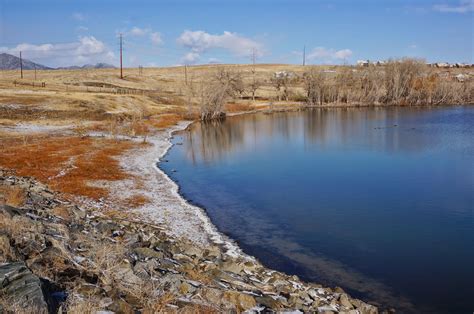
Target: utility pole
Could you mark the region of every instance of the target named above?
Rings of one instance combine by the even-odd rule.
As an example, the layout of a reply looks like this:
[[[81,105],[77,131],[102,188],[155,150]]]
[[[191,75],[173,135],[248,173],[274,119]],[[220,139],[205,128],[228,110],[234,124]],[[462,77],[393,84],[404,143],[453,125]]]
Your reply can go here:
[[[187,65],[186,63],[184,67],[185,73],[184,72],[185,76],[185,83],[186,87],[188,84],[188,80],[187,69]]]
[[[120,78],[123,79],[123,71],[122,54],[122,33],[120,33]]]
[[[22,53],[20,50],[20,67],[21,75],[21,79],[23,79],[23,73],[22,58]]]
[[[305,51],[305,47],[304,45],[303,54],[303,61],[302,65],[305,66],[305,57],[306,59]]]
[[[36,64],[34,64],[34,76],[35,82],[37,79],[37,71]]]

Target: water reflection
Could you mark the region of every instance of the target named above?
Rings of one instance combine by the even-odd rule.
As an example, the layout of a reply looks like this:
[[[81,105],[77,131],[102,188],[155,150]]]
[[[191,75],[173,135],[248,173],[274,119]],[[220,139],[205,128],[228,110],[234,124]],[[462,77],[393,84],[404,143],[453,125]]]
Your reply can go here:
[[[429,149],[439,144],[441,138],[431,135],[436,129],[419,129],[418,125],[427,109],[392,108],[388,109],[347,108],[349,109],[313,109],[304,112],[261,114],[233,117],[229,118],[224,122],[215,121],[193,125],[191,130],[185,134],[186,140],[190,145],[186,145],[187,155],[194,163],[203,161],[210,163],[221,159],[230,154],[248,152],[264,147],[270,136],[289,142],[303,140],[305,149],[317,146],[321,149],[329,146],[342,145],[358,145],[388,152],[395,151],[409,153],[414,153]],[[404,123],[399,125],[399,117],[402,111]]]

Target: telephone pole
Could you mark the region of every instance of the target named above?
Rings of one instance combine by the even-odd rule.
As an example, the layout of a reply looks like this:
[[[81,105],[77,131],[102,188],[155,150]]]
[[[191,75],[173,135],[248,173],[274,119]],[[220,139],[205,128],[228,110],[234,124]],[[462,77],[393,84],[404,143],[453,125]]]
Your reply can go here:
[[[184,69],[185,79],[185,83],[186,87],[188,85],[188,81],[187,68],[187,64],[185,64]]]
[[[20,50],[20,67],[21,79],[23,79],[23,73],[22,58],[22,53]]]
[[[123,71],[122,54],[122,33],[120,33],[120,78],[123,79]]]
[[[34,64],[34,72],[35,82],[37,79],[37,71],[36,64]]]
[[[302,65],[305,66],[305,57],[306,59],[305,51],[305,47],[304,45],[303,54],[303,61]]]

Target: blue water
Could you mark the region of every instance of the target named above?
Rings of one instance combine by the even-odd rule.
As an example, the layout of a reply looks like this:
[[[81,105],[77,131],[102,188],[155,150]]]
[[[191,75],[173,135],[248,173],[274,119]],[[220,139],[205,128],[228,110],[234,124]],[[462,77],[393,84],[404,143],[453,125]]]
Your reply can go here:
[[[268,266],[329,286],[340,286],[353,295],[385,307],[394,307],[401,312],[470,313],[474,312],[474,106],[437,108],[339,109],[318,109],[292,113],[257,114],[229,118],[223,123],[194,124],[190,130],[175,135],[173,147],[160,165],[180,186],[182,195],[190,201],[203,207],[219,230],[236,240],[246,252],[255,256]]]

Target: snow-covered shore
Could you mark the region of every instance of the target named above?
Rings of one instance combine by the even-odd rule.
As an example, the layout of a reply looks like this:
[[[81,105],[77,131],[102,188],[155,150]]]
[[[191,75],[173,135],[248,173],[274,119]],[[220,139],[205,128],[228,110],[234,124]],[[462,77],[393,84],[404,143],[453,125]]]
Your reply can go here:
[[[150,145],[134,151],[121,157],[120,162],[122,168],[133,176],[141,179],[144,183],[137,186],[132,179],[110,183],[109,189],[113,198],[125,199],[135,194],[142,194],[150,201],[135,210],[146,219],[166,226],[169,233],[175,237],[185,237],[200,246],[206,246],[211,242],[222,247],[227,255],[234,256],[244,256],[238,245],[216,229],[203,209],[188,203],[179,193],[179,186],[159,168],[158,164],[172,146],[171,140],[174,133],[185,130],[192,122],[183,121],[146,139]]]

